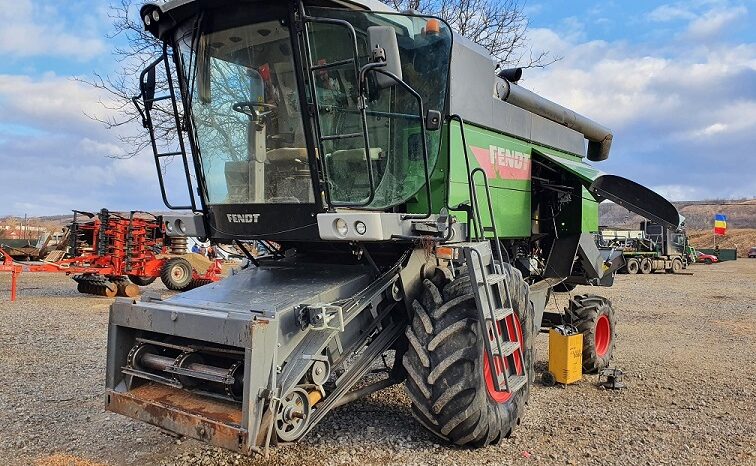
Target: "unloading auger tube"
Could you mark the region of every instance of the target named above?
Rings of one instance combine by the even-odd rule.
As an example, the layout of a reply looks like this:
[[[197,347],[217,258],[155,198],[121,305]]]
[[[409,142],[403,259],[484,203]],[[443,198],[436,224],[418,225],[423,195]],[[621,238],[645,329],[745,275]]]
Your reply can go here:
[[[499,73],[499,79],[496,85],[497,96],[504,101],[560,124],[583,134],[588,141],[587,158],[592,161],[602,161],[608,158],[611,147],[613,136],[610,130],[602,125],[576,112],[538,95],[514,82],[522,75],[521,69],[506,69]]]

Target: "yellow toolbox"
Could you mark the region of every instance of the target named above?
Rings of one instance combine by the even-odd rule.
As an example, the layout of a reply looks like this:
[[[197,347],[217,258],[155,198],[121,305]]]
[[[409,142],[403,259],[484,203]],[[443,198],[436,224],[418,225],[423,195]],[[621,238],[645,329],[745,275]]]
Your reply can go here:
[[[548,370],[551,377],[547,376],[543,379],[553,378],[553,381],[564,384],[569,384],[577,381],[582,378],[582,359],[583,335],[575,329],[568,326],[560,326],[550,329],[549,334]]]

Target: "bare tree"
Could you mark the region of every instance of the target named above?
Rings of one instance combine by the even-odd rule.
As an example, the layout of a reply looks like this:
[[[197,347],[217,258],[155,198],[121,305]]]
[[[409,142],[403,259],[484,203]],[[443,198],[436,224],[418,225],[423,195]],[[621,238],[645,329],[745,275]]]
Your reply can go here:
[[[526,68],[545,67],[559,59],[544,51],[534,53],[527,43],[527,35],[529,22],[524,10],[524,3],[520,0],[380,0],[384,3],[400,11],[413,10],[420,13],[439,17],[447,22],[454,31],[486,48],[501,66],[518,66]]]
[[[120,68],[117,74],[104,75],[95,73],[92,79],[77,79],[102,91],[110,98],[99,102],[107,112],[106,116],[87,115],[91,118],[102,123],[108,129],[117,129],[118,138],[126,152],[122,154],[107,154],[111,158],[131,158],[150,146],[151,142],[142,129],[142,116],[137,110],[132,101],[132,97],[139,93],[139,78],[141,71],[159,56],[162,50],[162,43],[151,34],[145,31],[141,19],[133,15],[135,2],[131,0],[118,0],[118,3],[111,4],[108,14],[114,27],[106,37],[113,41],[120,40],[127,45],[115,47],[112,53]],[[173,116],[165,112],[154,112],[156,136],[160,140],[175,140],[175,125],[172,120]],[[157,82],[158,90],[165,90],[166,82]]]

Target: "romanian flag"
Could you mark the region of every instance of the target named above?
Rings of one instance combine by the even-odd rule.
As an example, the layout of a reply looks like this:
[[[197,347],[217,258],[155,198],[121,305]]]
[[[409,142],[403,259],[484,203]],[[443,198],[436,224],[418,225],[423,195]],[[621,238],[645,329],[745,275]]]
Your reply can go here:
[[[727,224],[727,219],[726,215],[720,214],[715,214],[714,221],[714,231],[715,235],[725,236],[726,232]]]

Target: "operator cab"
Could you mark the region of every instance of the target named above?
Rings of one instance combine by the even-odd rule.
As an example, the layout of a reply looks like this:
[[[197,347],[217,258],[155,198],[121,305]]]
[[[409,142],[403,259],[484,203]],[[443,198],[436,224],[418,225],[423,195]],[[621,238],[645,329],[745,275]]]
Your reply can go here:
[[[320,2],[317,7],[294,2],[186,2],[175,0],[162,5],[146,4],[140,12],[147,29],[166,43],[166,57],[172,48],[172,68],[178,79],[187,132],[201,205],[208,236],[218,239],[320,240],[316,215],[340,208],[402,213],[404,204],[423,190],[435,165],[441,145],[441,131],[426,131],[426,117],[440,115],[446,105],[452,35],[448,26],[437,18],[348,9],[341,3]],[[150,75],[148,70],[142,81],[143,97],[155,89],[144,91]]]

